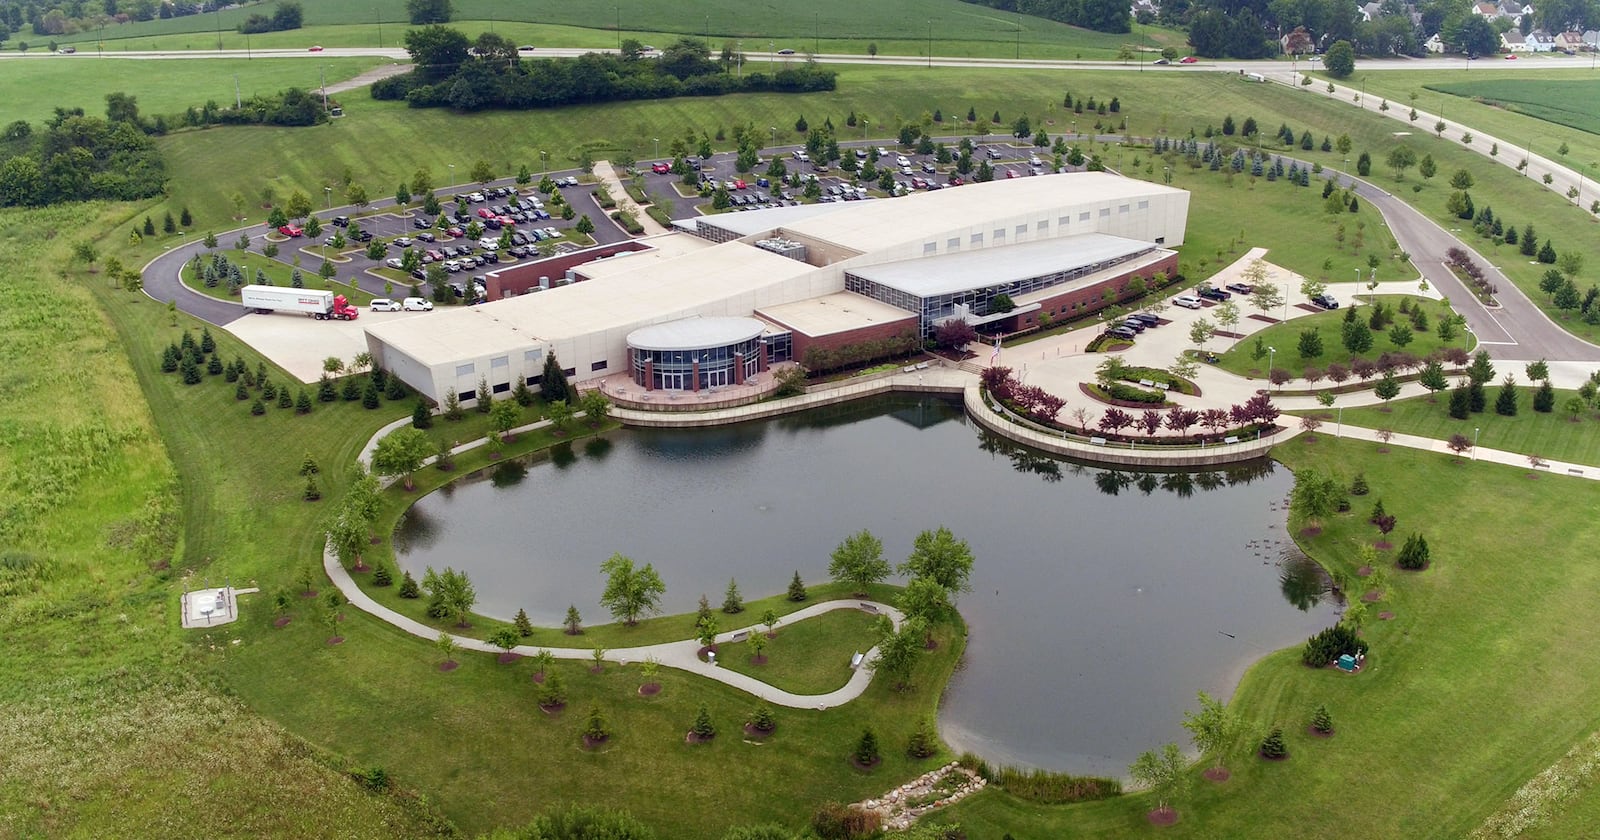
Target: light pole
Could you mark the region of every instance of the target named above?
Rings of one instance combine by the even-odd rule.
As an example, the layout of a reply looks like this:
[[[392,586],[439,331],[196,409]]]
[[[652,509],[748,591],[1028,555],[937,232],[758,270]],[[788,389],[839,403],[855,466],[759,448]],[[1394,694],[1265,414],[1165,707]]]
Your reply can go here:
[[[1170,166],[1164,166],[1164,180],[1165,184],[1170,185],[1172,181],[1171,168]]]
[[[1343,407],[1342,405],[1338,407],[1338,414],[1336,438],[1342,438],[1342,413]]]
[[[820,12],[814,12],[814,44],[813,55],[820,53]]]
[[[769,40],[769,69],[775,67],[776,52],[775,47],[775,42]]]
[[[742,65],[743,61],[742,46],[742,40],[736,41],[736,51],[735,56],[737,72],[737,76],[742,79]]]
[[[927,58],[927,65],[930,70],[932,66],[931,61],[932,56],[931,54],[932,50],[931,45],[933,25],[933,21],[929,18],[928,23]]]
[[[542,170],[548,172],[548,152],[542,149],[539,153],[541,157]]]
[[[455,164],[451,163],[447,164],[449,171],[450,188],[454,190],[456,182],[455,183],[454,174]]]
[[[617,48],[620,54],[621,48],[620,10],[620,5],[614,5],[614,10],[616,18]]]
[[[1269,390],[1272,388],[1271,375],[1274,368],[1275,361],[1275,347],[1269,346],[1269,371],[1268,375],[1269,383]]]
[[[382,49],[382,23],[381,10],[375,7],[374,10],[377,21],[378,48]]]
[[[1480,428],[1475,427],[1474,431],[1473,448],[1473,460],[1477,461],[1477,450]]]
[[[862,126],[863,132],[863,140],[865,141],[867,138],[867,131],[868,121],[864,116],[860,120]],[[1581,192],[1581,186],[1580,189]]]
[[[659,159],[659,138],[653,138],[654,146],[654,155],[655,159]]]
[[[776,127],[768,127],[771,134],[771,148],[773,148],[775,153],[776,142],[775,139]]]
[[[331,193],[332,189],[331,186],[324,186],[325,193],[326,205],[327,210],[331,211]]]

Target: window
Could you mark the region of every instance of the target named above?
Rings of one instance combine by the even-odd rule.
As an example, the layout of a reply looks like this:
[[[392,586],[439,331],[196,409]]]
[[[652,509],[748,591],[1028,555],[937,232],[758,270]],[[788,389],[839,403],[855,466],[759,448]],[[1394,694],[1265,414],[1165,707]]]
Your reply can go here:
[[[946,247],[947,252],[958,252],[960,249],[960,237],[952,237],[947,240]]]
[[[533,376],[526,377],[526,384],[530,386],[537,386],[541,383],[542,375],[535,375]]]
[[[1041,219],[1036,224],[1036,232],[1040,234],[1044,234],[1048,232],[1049,225],[1048,220]]]
[[[563,374],[568,377],[575,376],[576,372],[576,368],[567,368],[563,370]]]
[[[983,246],[984,236],[982,233],[974,233],[970,235],[969,245],[974,248]]]
[[[467,363],[456,366],[456,374],[458,377],[465,376],[470,376],[475,373],[475,363]]]
[[[510,383],[498,383],[492,386],[492,392],[497,394],[508,392],[511,388]]]
[[[936,242],[929,241],[931,242],[925,242],[923,246],[923,255],[926,256],[935,254],[937,247]]]
[[[1108,218],[1110,215],[1110,208],[1100,208],[1098,214],[1099,218]]]
[[[591,364],[591,371],[596,371],[605,370],[608,364],[607,360],[601,360]]]
[[[1078,222],[1086,222],[1090,221],[1090,212],[1080,212],[1078,218]]]
[[[1137,209],[1144,210],[1149,208],[1149,200],[1139,200],[1137,203]]]
[[[1130,213],[1130,205],[1127,204],[1123,204],[1118,206],[1118,215]]]
[[[542,356],[542,350],[535,349],[531,350],[526,350],[524,356],[525,362],[536,362],[540,360]]]
[[[469,401],[475,399],[476,395],[475,390],[463,390],[458,395],[458,399],[461,401]]]
[[[495,369],[507,367],[509,363],[509,356],[503,356],[491,359],[491,369]]]
[[[1058,217],[1057,224],[1058,228],[1070,227],[1070,216],[1066,215]]]
[[[1006,239],[1006,231],[1002,228],[993,230],[992,236],[993,242],[997,245],[1003,244]]]
[[[1165,237],[1157,237],[1154,241],[1156,245],[1160,245],[1164,244]]]
[[[1020,224],[1015,226],[1014,233],[1016,238],[1019,240],[1025,237],[1027,233],[1028,227],[1026,224]]]

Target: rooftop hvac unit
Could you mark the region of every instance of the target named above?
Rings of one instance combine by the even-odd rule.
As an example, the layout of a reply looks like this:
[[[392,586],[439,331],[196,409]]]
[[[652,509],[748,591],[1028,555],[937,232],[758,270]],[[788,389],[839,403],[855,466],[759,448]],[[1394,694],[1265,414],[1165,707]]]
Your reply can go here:
[[[539,281],[539,289],[546,289],[550,288],[550,280],[549,276],[540,276]]]
[[[576,275],[574,269],[568,268],[565,272],[565,277],[568,282],[576,281]]]
[[[807,246],[795,241],[779,238],[772,238],[757,241],[757,246],[761,248],[783,256],[803,262],[807,261],[808,253]]]

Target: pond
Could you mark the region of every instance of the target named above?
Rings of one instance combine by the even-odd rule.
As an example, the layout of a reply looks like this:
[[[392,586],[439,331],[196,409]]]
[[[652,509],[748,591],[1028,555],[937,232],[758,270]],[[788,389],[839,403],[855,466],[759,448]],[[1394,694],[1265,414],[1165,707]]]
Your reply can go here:
[[[1321,572],[1295,553],[1283,530],[1290,473],[1266,461],[1213,473],[1136,473],[1081,466],[1014,446],[970,424],[959,405],[933,398],[894,395],[767,421],[701,430],[628,430],[558,448],[539,459],[485,471],[417,501],[395,536],[399,566],[418,576],[427,565],[469,571],[485,614],[507,618],[523,607],[536,623],[558,625],[570,603],[592,624],[610,620],[597,602],[603,586],[599,565],[615,551],[654,565],[666,584],[665,611],[690,612],[703,592],[717,605],[731,576],[748,598],[782,592],[797,569],[806,582],[825,582],[830,553],[844,537],[865,527],[881,538],[891,563],[902,561],[919,531],[944,525],[970,544],[976,558],[971,591],[958,602],[971,632],[965,662],[949,686],[940,714],[941,733],[952,746],[1000,762],[1120,777],[1137,753],[1170,741],[1187,742],[1179,721],[1199,689],[1227,698],[1248,664],[1270,651],[1297,643],[1336,619]]]

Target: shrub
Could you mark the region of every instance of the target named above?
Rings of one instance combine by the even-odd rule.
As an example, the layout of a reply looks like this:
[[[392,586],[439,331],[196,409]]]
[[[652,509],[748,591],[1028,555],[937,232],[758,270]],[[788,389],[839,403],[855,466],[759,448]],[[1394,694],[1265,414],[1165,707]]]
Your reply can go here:
[[[1148,390],[1119,382],[1114,382],[1104,389],[1108,396],[1115,400],[1158,405],[1165,402],[1165,396],[1162,392]]]
[[[1325,706],[1320,704],[1314,711],[1312,716],[1310,725],[1313,730],[1321,734],[1331,734],[1333,730],[1331,718]]]
[[[750,714],[749,723],[754,729],[764,732],[771,732],[775,727],[775,719],[769,706],[763,704]]]
[[[420,588],[411,574],[407,571],[403,573],[402,582],[397,592],[400,598],[415,599],[420,597]]]
[[[260,416],[266,414],[266,408],[263,402],[259,398],[251,405],[251,414],[255,416]]]
[[[1343,655],[1351,655],[1364,654],[1368,648],[1367,643],[1359,638],[1354,630],[1345,625],[1337,625],[1326,629],[1309,638],[1305,645],[1302,655],[1302,662],[1309,667],[1318,668],[1325,667]]]
[[[818,807],[811,820],[811,829],[820,840],[856,840],[877,835],[880,829],[881,818],[877,812],[859,809],[836,802],[828,802]]]
[[[922,718],[913,732],[908,743],[908,754],[916,758],[926,758],[934,754],[937,750],[937,741],[930,719]]]
[[[1098,800],[1120,795],[1122,786],[1117,779],[1073,775],[1039,769],[1021,769],[1002,765],[993,767],[971,753],[965,753],[958,760],[959,764],[975,772],[992,784],[1019,798],[1043,804],[1065,804],[1074,802]]]
[[[1259,752],[1262,757],[1268,759],[1283,759],[1288,755],[1281,728],[1274,727],[1262,741]]]
[[[1425,538],[1415,533],[1408,537],[1397,558],[1397,563],[1402,569],[1413,570],[1420,570],[1426,568],[1430,560],[1430,551]]]
[[[374,586],[386,587],[393,584],[392,573],[386,563],[380,562],[373,573],[372,582]]]
[[[1360,496],[1369,494],[1369,487],[1364,477],[1364,474],[1359,474],[1354,478],[1349,491],[1351,495]]]

